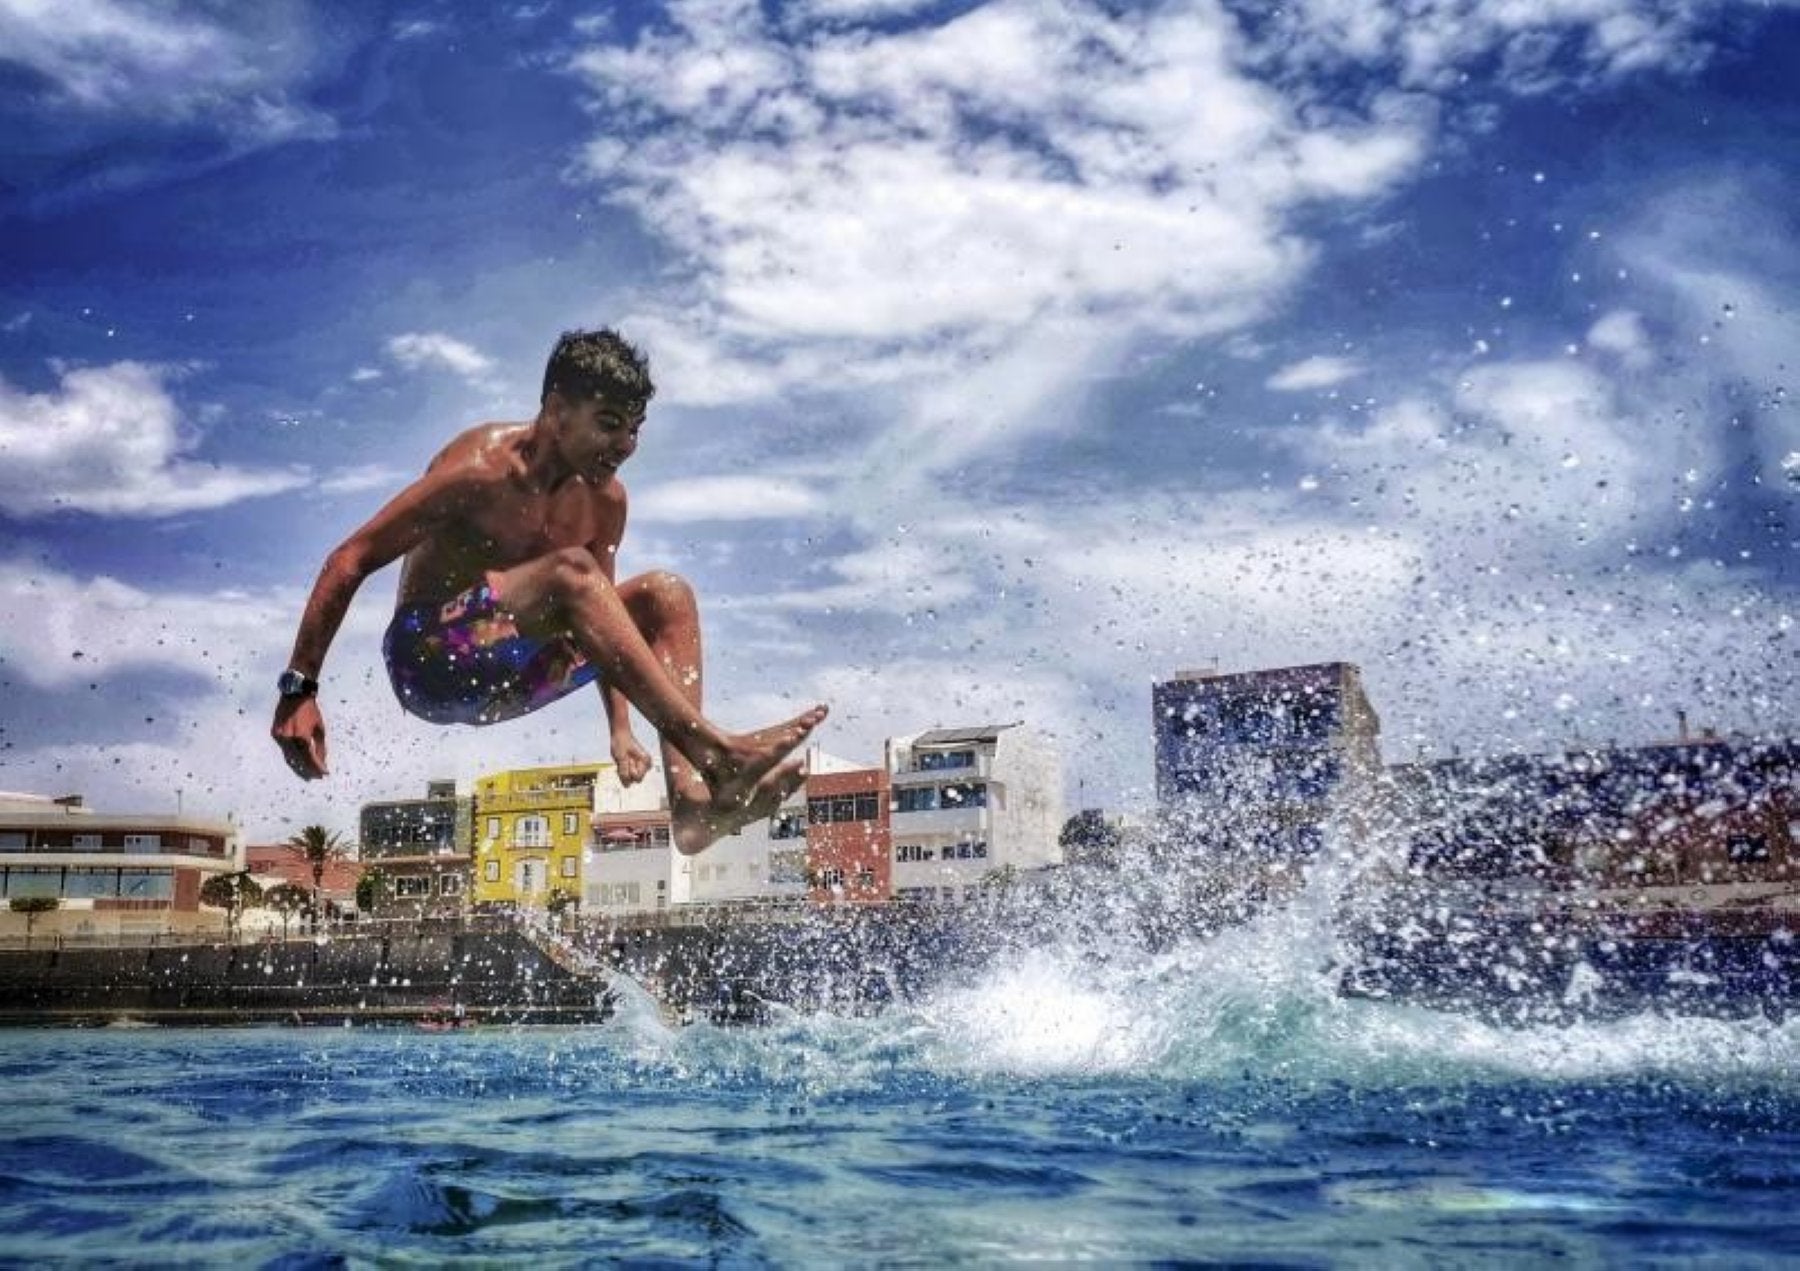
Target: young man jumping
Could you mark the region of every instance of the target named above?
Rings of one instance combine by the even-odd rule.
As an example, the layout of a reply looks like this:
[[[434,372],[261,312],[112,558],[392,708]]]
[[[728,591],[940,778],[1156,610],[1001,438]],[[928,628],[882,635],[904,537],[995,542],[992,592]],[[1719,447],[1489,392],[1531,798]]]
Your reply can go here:
[[[565,332],[547,362],[539,412],[531,422],[481,424],[458,435],[415,480],[328,556],[304,609],[271,731],[293,771],[308,781],[326,774],[325,728],[317,700],[319,671],[353,597],[363,580],[404,555],[396,610],[383,644],[392,687],[406,711],[433,723],[490,724],[531,712],[597,679],[620,779],[632,785],[650,769],[650,758],[631,732],[627,702],[640,711],[660,735],[676,846],[688,854],[775,810],[805,779],[803,760],[787,757],[827,715],[823,704],[757,733],[727,733],[702,715],[701,633],[694,592],[682,578],[660,570],[615,583],[615,556],[625,528],[627,499],[616,470],[634,453],[653,387],[642,353],[611,330]]]

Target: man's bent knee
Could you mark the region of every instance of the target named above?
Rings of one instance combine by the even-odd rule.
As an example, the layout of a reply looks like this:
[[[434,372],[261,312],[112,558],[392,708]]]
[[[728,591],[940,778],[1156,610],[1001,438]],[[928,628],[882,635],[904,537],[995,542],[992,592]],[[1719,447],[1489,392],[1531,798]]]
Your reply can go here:
[[[634,581],[632,600],[634,609],[661,625],[691,620],[699,609],[695,591],[685,578],[669,570],[657,570],[647,573]]]

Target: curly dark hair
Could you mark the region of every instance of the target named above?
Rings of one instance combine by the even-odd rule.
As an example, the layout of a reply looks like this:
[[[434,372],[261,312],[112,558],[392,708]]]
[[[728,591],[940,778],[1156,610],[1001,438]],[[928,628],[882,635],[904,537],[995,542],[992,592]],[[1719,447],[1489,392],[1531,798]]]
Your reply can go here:
[[[655,393],[646,355],[615,331],[606,328],[590,331],[565,331],[559,338],[546,364],[541,400],[547,399],[553,389],[574,402],[599,397],[627,405],[643,407]]]

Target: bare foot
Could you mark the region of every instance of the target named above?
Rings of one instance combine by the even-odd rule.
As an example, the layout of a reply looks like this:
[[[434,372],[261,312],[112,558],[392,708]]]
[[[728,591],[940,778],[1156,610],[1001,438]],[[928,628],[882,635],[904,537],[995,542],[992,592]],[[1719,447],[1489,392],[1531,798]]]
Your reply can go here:
[[[714,808],[723,811],[746,805],[755,797],[763,781],[788,753],[801,744],[828,714],[828,708],[820,703],[787,722],[750,733],[730,735],[726,741],[725,754],[710,771],[703,774],[711,794]]]
[[[671,837],[678,851],[685,855],[697,854],[718,839],[735,832],[751,822],[769,817],[804,783],[807,774],[804,759],[790,759],[766,774],[745,800],[734,806],[677,797],[672,810]]]

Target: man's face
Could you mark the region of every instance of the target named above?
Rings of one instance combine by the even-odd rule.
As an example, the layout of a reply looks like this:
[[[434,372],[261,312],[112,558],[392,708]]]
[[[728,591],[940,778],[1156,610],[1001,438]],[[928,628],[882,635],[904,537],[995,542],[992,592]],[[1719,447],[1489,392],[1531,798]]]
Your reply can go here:
[[[564,456],[580,476],[595,482],[607,481],[635,451],[645,415],[642,404],[619,402],[603,397],[574,401],[560,399]]]

